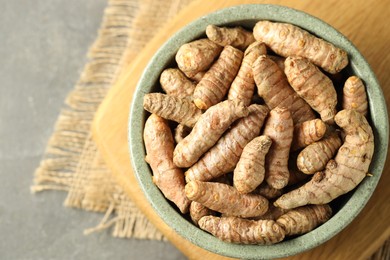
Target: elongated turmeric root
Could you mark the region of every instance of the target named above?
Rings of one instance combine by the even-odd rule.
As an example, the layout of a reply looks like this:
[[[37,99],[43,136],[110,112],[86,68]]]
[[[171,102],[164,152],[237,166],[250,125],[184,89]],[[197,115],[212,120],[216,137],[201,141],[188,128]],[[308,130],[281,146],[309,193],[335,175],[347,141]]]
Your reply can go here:
[[[185,44],[180,47],[175,57],[177,63],[179,68],[187,77],[192,78],[200,72],[208,70],[214,61],[222,51],[222,47],[208,39],[199,39]]]
[[[297,123],[294,127],[294,131],[293,140],[291,146],[291,151],[295,151],[305,147],[319,140],[325,135],[327,128],[326,124],[321,120],[319,119],[314,119],[298,124]]]
[[[205,216],[214,215],[216,214],[216,212],[195,201],[192,201],[189,209],[191,219],[196,226],[198,226],[198,223],[201,218]]]
[[[226,46],[221,53],[218,59],[206,73],[196,87],[193,96],[195,105],[201,109],[207,109],[211,106],[214,105],[223,100],[228,91],[230,86],[237,74],[240,67],[243,56],[243,53],[239,50],[231,46]]]
[[[309,145],[300,152],[297,159],[297,166],[300,171],[306,174],[313,174],[324,169],[329,160],[334,156],[340,146],[341,146],[342,142],[337,132],[333,132],[333,133],[326,137],[321,140]]]
[[[234,187],[221,183],[195,181],[189,181],[185,187],[185,193],[188,199],[198,202],[215,211],[226,214],[230,216],[249,217],[255,217],[264,214],[268,209],[268,200],[259,195],[253,194],[240,194]]]
[[[206,28],[206,34],[208,38],[215,43],[219,45],[224,46],[230,45],[241,50],[245,50],[251,43],[256,42],[252,32],[248,31],[241,27],[227,28],[229,27],[220,27],[213,25],[208,25]]]
[[[171,131],[166,120],[154,114],[152,114],[146,121],[143,135],[147,154],[145,159],[152,169],[153,175],[153,181],[162,192],[166,198],[175,203],[182,213],[187,213],[190,203],[185,194],[184,189],[185,185],[184,176],[182,170],[174,165],[172,156],[173,156],[174,143]]]
[[[253,30],[254,36],[258,42],[263,42],[279,55],[286,57],[291,56],[300,56],[308,59],[317,66],[321,67],[326,71],[332,74],[334,74],[342,70],[348,63],[348,57],[345,51],[336,47],[332,44],[314,36],[306,31],[296,26],[290,24],[264,21],[259,21],[255,26]]]
[[[368,106],[367,97],[367,96],[364,85],[360,78],[359,78],[355,76],[350,76],[345,83],[343,90],[343,109],[354,109],[365,116],[367,115]]]
[[[316,118],[316,117],[310,106],[291,88],[284,73],[272,59],[267,56],[262,55],[254,62],[253,67],[254,79],[257,86],[259,96],[263,98],[265,102],[270,109],[274,109],[278,106],[288,108],[291,112],[294,124],[310,120]]]
[[[263,182],[265,173],[264,165],[265,157],[272,143],[272,139],[267,136],[260,136],[255,138],[247,144],[244,148],[239,161],[234,171],[233,178],[234,187],[241,193],[248,193],[253,191],[259,184]]]
[[[308,205],[291,210],[279,217],[276,221],[284,230],[286,236],[298,235],[306,233],[312,230],[329,220],[332,215],[332,210],[330,206],[326,204],[322,205]]]
[[[226,242],[248,244],[257,244],[268,245],[277,243],[283,240],[285,236],[284,231],[274,220],[250,220],[234,217],[224,217],[204,216],[199,221],[199,227],[210,233],[221,240]]]
[[[221,138],[201,159],[185,172],[185,176],[187,181],[195,180],[208,181],[230,172],[234,170],[244,148],[247,143],[260,134],[260,130],[263,125],[264,120],[270,110],[266,106],[253,104],[247,108],[252,112],[247,116],[237,121]]]
[[[195,106],[189,99],[184,99],[160,93],[150,93],[144,95],[143,105],[144,109],[150,112],[169,120],[172,120],[185,125],[189,127],[193,127],[202,114],[202,111]]]
[[[266,182],[272,187],[276,189],[281,189],[287,185],[289,177],[288,161],[291,143],[293,136],[293,123],[290,112],[285,108],[278,107],[270,111],[270,114],[265,124],[263,134],[270,137],[272,141],[272,145],[266,157]]]
[[[266,54],[266,48],[264,43],[255,42],[246,49],[242,63],[237,75],[233,81],[230,87],[228,94],[228,100],[239,100],[243,101],[245,105],[250,105],[254,92],[255,88],[255,84],[253,75],[253,71],[252,67],[255,60],[261,55]]]
[[[334,122],[334,117],[337,112],[336,110],[337,100],[337,94],[332,82],[329,78],[325,75],[313,64],[307,59],[300,57],[288,57],[285,62],[285,73],[290,84],[299,95],[316,111],[320,114],[322,120],[326,123],[333,124]]]
[[[308,204],[324,204],[329,202],[341,195],[346,193],[353,189],[363,180],[367,173],[374,151],[374,138],[372,130],[365,117],[355,110],[341,110],[335,117],[335,121],[344,131],[346,135],[344,144],[339,149],[334,160],[330,160],[323,172],[317,172],[309,182],[299,188],[281,196],[274,204],[279,207],[288,209],[297,207]]]
[[[217,104],[209,109],[203,114],[199,118],[189,135],[187,136],[175,147],[173,160],[178,167],[189,167],[199,160],[199,158],[217,142],[222,135],[230,126],[235,120],[248,115],[249,111],[247,107],[241,102],[227,100]]]
[[[191,98],[195,89],[196,84],[187,78],[179,69],[175,68],[170,68],[163,71],[160,76],[160,83],[162,88],[168,95],[173,96],[180,98]]]

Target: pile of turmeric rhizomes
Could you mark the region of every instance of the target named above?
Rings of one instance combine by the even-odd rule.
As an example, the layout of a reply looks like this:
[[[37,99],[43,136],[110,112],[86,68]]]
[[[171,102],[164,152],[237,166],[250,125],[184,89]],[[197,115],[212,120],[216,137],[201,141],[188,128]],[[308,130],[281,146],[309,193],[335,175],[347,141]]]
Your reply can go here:
[[[340,92],[342,99],[339,103],[336,83],[340,85],[340,71],[348,65],[348,57],[346,52],[294,25],[260,20],[251,31],[238,27],[232,28],[209,25],[206,30],[207,37],[184,44],[176,54],[177,67],[164,69],[159,82],[164,93],[149,93],[144,96],[144,109],[152,113],[145,122],[144,139],[147,154],[145,159],[152,169],[154,182],[168,200],[172,201],[183,214],[189,213],[194,224],[224,241],[248,244],[272,244],[282,241],[285,237],[305,234],[330,219],[333,210],[327,203],[355,188],[367,174],[374,150],[373,132],[367,120],[367,95],[362,80],[355,76],[349,76]],[[172,127],[172,121],[177,123]]]

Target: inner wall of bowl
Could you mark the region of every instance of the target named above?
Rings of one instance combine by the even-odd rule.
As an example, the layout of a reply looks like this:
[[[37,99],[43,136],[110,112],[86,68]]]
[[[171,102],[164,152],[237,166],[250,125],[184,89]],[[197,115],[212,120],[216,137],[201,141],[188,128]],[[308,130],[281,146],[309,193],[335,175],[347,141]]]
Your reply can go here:
[[[223,255],[233,257],[251,259],[282,257],[295,254],[312,248],[326,241],[350,223],[370,198],[366,194],[374,189],[379,179],[386,156],[388,132],[387,124],[382,123],[387,119],[387,112],[384,100],[379,85],[365,60],[352,44],[343,36],[325,23],[305,13],[284,7],[272,5],[242,5],[221,10],[199,19],[188,25],[172,37],[167,43],[163,45],[150,62],[145,70],[137,87],[132,104],[129,123],[129,132],[131,160],[142,189],[153,207],[167,224],[183,237],[195,244],[210,251]],[[349,51],[351,65],[346,69],[352,73],[360,77],[365,81],[370,103],[370,108],[376,143],[374,158],[369,171],[375,176],[366,179],[360,184],[358,189],[339,198],[334,207],[340,209],[330,220],[312,232],[271,246],[264,246],[238,245],[223,242],[196,227],[176,211],[167,201],[152,181],[150,167],[144,162],[145,150],[142,139],[143,127],[148,114],[143,109],[142,105],[143,95],[150,92],[159,91],[158,86],[159,77],[164,68],[172,67],[175,63],[174,55],[182,44],[204,36],[205,27],[209,24],[231,26],[240,25],[249,29],[253,27],[258,20],[271,20],[291,23],[312,32],[318,36],[333,43],[338,46]]]

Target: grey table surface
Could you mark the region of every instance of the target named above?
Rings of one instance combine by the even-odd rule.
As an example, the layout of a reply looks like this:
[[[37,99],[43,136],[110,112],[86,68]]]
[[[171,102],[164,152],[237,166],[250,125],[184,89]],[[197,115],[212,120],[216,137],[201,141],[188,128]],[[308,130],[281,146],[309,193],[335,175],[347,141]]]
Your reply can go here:
[[[86,61],[85,54],[96,37],[107,0],[18,0],[14,1],[0,0],[0,83],[0,179],[0,259],[186,259],[179,251],[167,242],[112,238],[109,231],[83,236],[83,230],[95,226],[102,218],[101,214],[85,212],[81,210],[65,208],[62,204],[66,196],[64,192],[48,191],[32,195],[30,191],[34,170],[38,165],[64,100],[75,84]]]

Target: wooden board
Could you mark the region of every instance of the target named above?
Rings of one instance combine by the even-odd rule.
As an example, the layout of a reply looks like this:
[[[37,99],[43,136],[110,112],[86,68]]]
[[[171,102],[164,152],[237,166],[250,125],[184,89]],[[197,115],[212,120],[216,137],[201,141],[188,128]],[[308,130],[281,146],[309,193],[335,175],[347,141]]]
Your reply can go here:
[[[371,65],[379,80],[385,95],[386,103],[390,103],[390,53],[387,49],[390,38],[390,31],[388,27],[390,23],[390,10],[387,1],[376,1],[374,5],[368,1],[361,0],[355,1],[315,1],[303,0],[299,1],[287,0],[256,1],[248,0],[214,1],[200,0],[191,4],[165,26],[133,61],[125,66],[117,82],[109,92],[101,106],[96,116],[93,127],[94,137],[106,161],[127,193],[150,220],[175,246],[191,259],[226,259],[195,246],[178,235],[163,222],[154,211],[147,201],[141,190],[133,173],[129,159],[127,143],[127,130],[128,110],[137,81],[150,58],[157,50],[171,35],[190,22],[201,16],[221,8],[234,5],[249,3],[269,3],[289,6],[309,13],[329,23],[349,38],[360,50]],[[288,259],[344,259],[365,259],[377,250],[390,235],[390,227],[388,221],[390,217],[390,207],[388,199],[390,195],[390,189],[386,186],[390,181],[390,170],[387,163],[379,184],[373,196],[363,211],[349,226],[336,236],[319,247]]]

